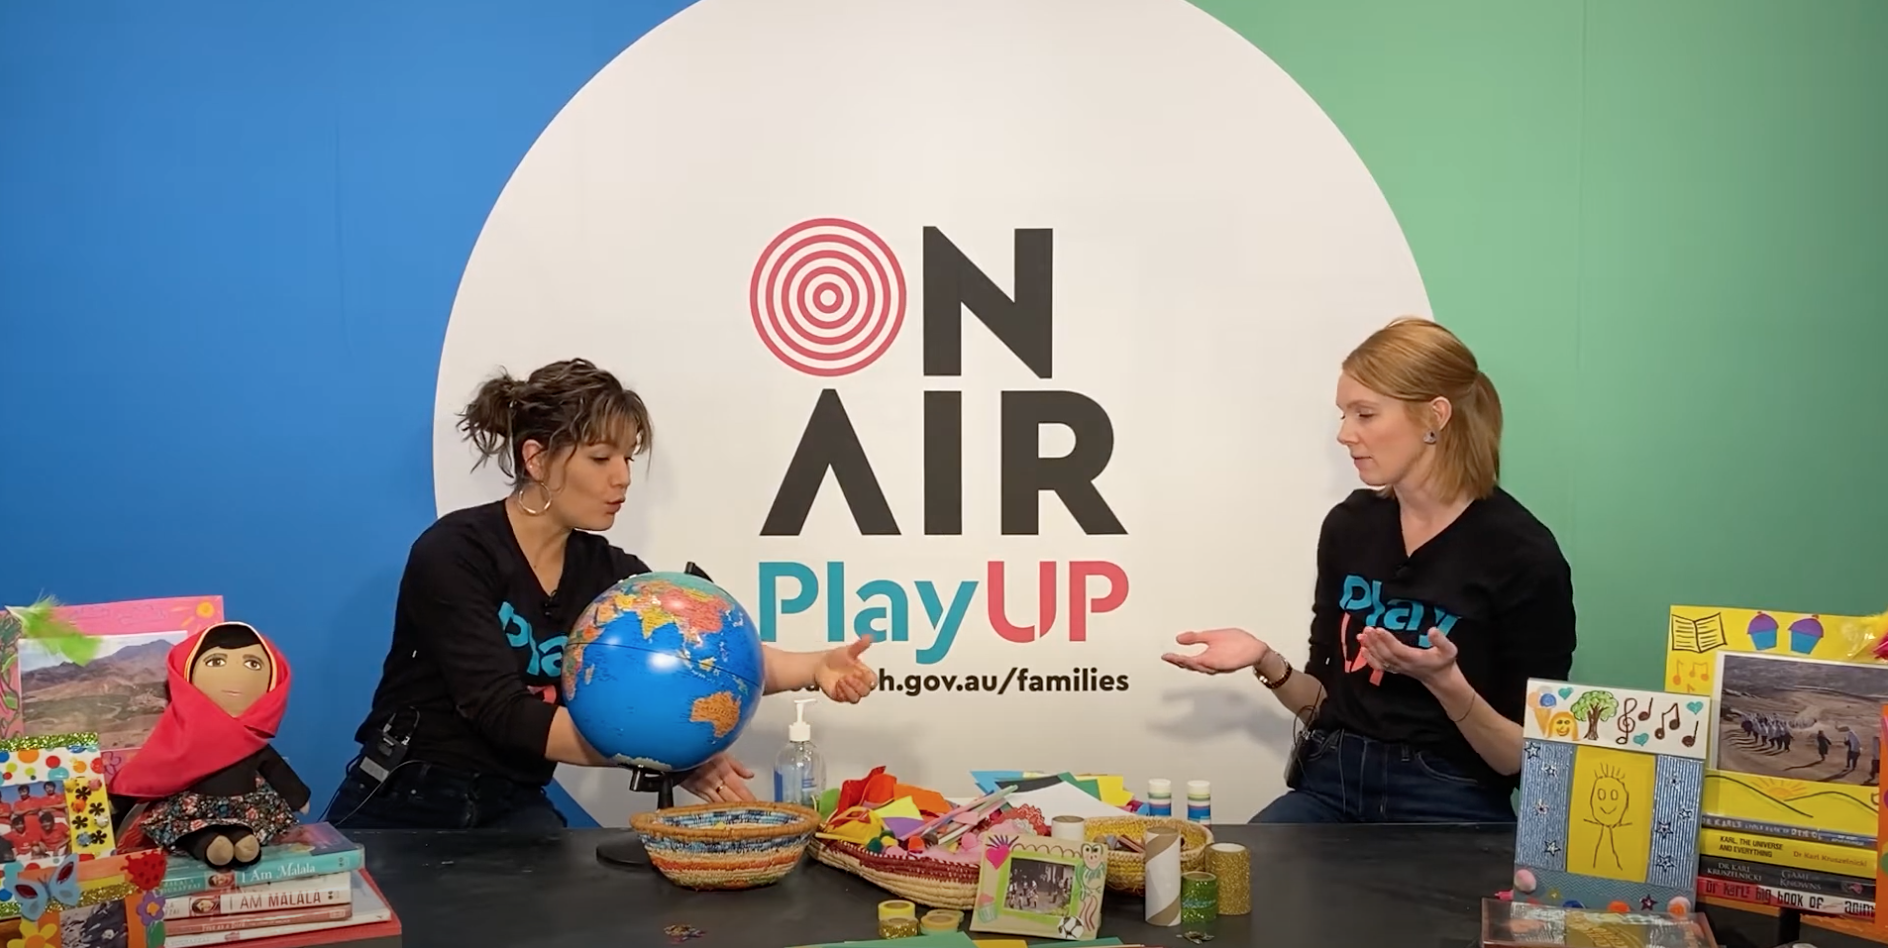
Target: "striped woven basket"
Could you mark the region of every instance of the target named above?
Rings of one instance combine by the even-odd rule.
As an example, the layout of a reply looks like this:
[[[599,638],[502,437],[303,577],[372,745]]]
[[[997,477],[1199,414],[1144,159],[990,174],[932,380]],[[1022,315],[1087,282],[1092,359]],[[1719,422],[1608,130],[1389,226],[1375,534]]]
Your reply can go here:
[[[888,856],[870,852],[861,846],[843,841],[815,838],[812,843],[815,858],[820,862],[858,876],[893,894],[931,908],[970,910],[974,908],[979,882],[980,864],[951,863],[905,856]]]
[[[1089,818],[1085,822],[1085,837],[1090,840],[1098,840],[1104,836],[1119,836],[1141,841],[1149,827],[1168,826],[1178,829],[1182,836],[1181,872],[1205,871],[1213,838],[1209,829],[1203,825],[1178,818],[1150,817],[1124,815],[1120,817]],[[1110,848],[1107,853],[1107,887],[1112,890],[1135,894],[1145,894],[1144,856],[1138,852]]]
[[[653,864],[669,881],[686,888],[702,890],[749,889],[773,884],[791,872],[798,864],[819,824],[819,813],[809,808],[783,803],[757,802],[734,804],[708,803],[682,806],[635,814],[630,824],[641,836]]]

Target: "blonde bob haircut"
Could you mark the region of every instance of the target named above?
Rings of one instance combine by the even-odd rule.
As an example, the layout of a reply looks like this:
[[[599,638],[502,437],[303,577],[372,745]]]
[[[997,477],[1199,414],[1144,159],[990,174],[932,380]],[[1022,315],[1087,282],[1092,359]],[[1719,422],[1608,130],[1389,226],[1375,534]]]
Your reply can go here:
[[[1416,423],[1436,432],[1433,489],[1445,500],[1486,498],[1493,492],[1499,477],[1503,414],[1498,393],[1469,348],[1453,332],[1426,318],[1402,316],[1371,335],[1345,358],[1341,368],[1356,381],[1379,394],[1402,401]],[[1433,401],[1445,398],[1452,409],[1446,422],[1438,417]]]

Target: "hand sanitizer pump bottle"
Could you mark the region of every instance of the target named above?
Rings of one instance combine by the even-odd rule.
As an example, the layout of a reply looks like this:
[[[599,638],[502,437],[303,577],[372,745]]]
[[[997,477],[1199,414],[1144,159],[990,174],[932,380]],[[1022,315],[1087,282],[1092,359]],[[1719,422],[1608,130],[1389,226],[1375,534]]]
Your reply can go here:
[[[810,724],[804,720],[805,705],[815,700],[811,698],[796,699],[796,721],[789,725],[788,742],[777,755],[774,767],[774,798],[776,802],[795,804],[817,809],[825,790],[825,779],[823,759],[811,738]]]

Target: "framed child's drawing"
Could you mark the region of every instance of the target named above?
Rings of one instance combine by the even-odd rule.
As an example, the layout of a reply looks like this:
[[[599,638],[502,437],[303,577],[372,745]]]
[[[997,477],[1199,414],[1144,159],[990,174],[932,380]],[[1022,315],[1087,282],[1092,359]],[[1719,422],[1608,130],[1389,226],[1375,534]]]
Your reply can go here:
[[[977,898],[970,925],[970,930],[1062,939],[1092,939],[1098,930],[1107,868],[1102,844],[1094,842],[1081,843],[1036,836],[1011,837],[994,835],[985,840]]]
[[[1514,897],[1521,902],[1616,911],[1685,911],[1694,906],[1702,781],[1713,721],[1713,700],[1697,695],[1627,690],[1536,680],[1528,684],[1517,832]]]

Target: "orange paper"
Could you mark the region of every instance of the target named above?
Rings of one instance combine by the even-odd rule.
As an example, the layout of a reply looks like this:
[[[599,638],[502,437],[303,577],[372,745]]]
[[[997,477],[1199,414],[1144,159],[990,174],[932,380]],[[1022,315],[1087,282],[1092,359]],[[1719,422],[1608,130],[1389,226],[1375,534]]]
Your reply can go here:
[[[897,784],[892,794],[893,799],[909,797],[924,816],[937,816],[950,811],[953,807],[945,797],[936,791],[925,788],[902,784]]]

